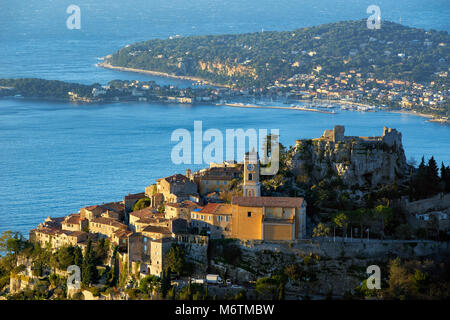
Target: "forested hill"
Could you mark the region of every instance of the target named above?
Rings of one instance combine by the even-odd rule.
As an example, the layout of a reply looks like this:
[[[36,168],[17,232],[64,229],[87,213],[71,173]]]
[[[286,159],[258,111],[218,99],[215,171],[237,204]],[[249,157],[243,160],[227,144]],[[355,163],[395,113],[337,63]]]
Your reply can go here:
[[[77,95],[84,96],[91,96],[92,89],[95,87],[102,87],[98,83],[91,85],[86,85],[75,83],[71,83],[55,80],[49,80],[34,78],[20,78],[18,79],[0,79],[0,97],[5,96],[10,96],[15,94],[19,94],[28,98],[44,98],[69,100],[69,97],[68,93],[71,92]]]
[[[272,84],[277,80],[283,81],[297,74],[316,72],[322,75],[330,74],[334,75],[354,69],[365,75],[371,73],[378,79],[390,80],[394,79],[427,82],[436,78],[435,72],[448,71],[450,58],[449,46],[450,38],[448,32],[412,28],[383,20],[380,29],[368,29],[365,20],[334,23],[282,32],[262,32],[246,34],[180,37],[162,40],[158,39],[133,44],[121,49],[105,61],[116,66],[156,71],[179,75],[200,77],[217,83],[228,84],[236,84],[241,87],[250,86],[264,86]]]

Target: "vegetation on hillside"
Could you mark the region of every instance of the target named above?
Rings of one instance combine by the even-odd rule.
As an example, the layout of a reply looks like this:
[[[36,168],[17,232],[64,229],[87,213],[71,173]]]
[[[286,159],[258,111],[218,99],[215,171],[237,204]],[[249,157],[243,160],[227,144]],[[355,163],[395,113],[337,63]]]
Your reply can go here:
[[[0,87],[13,88],[10,90],[0,90],[0,96],[20,94],[24,97],[31,98],[42,98],[65,99],[69,99],[68,92],[72,92],[80,96],[87,97],[91,97],[92,89],[96,87],[101,87],[100,84],[85,85],[76,83],[70,83],[61,81],[32,78],[19,78],[17,79],[0,79]]]
[[[398,79],[422,82],[437,78],[434,74],[439,71],[447,71],[450,59],[449,44],[450,37],[447,32],[412,28],[383,20],[381,29],[367,29],[366,20],[333,23],[281,32],[263,32],[244,34],[195,36],[167,39],[158,39],[132,44],[115,52],[107,62],[117,66],[151,70],[180,75],[196,76],[218,83],[235,85],[239,87],[262,87],[273,84],[276,80],[285,80],[297,74],[313,72],[319,65],[322,69],[319,73],[335,75],[353,69],[364,74],[370,73],[379,79]]]

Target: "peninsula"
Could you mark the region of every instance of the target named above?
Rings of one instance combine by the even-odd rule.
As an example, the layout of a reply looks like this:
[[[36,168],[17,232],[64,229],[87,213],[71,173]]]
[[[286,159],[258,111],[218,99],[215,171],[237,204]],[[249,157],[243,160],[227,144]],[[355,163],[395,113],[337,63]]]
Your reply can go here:
[[[147,72],[223,85],[254,95],[280,93],[291,99],[346,101],[368,104],[391,110],[400,110],[432,115],[439,121],[447,121],[449,116],[448,87],[448,73],[450,58],[449,44],[450,38],[447,32],[412,28],[383,20],[381,30],[368,29],[364,20],[333,23],[290,31],[227,35],[177,37],[164,40],[158,39],[131,44],[106,57],[99,66],[107,68],[124,68],[128,71]]]

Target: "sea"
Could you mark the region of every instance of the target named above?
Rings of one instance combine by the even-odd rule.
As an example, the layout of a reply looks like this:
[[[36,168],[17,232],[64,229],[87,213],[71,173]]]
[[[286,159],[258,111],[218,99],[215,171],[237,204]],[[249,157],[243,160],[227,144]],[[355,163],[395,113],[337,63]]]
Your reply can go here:
[[[192,134],[195,121],[202,121],[203,130],[216,129],[225,135],[225,129],[279,129],[281,142],[286,146],[295,144],[296,139],[317,137],[335,125],[345,125],[347,135],[380,136],[384,126],[395,128],[402,133],[405,152],[409,161],[418,163],[423,155],[427,159],[432,156],[440,163],[450,164],[450,126],[427,122],[425,118],[413,115],[380,112],[370,113],[343,111],[333,114],[325,114],[292,110],[234,108],[211,105],[173,105],[153,103],[120,103],[87,105],[20,99],[0,99],[0,232],[7,230],[19,231],[25,235],[48,216],[57,217],[77,212],[84,206],[122,200],[128,193],[141,192],[158,178],[208,166],[208,163],[192,164],[175,164],[171,156],[175,143],[171,138],[176,129],[185,129]],[[181,87],[193,85],[188,81],[103,69],[96,66],[100,58],[128,44],[149,39],[178,36],[289,30],[332,22],[367,18],[370,14],[365,11],[369,5],[379,5],[382,20],[388,20],[419,28],[449,31],[450,3],[446,0],[399,0],[395,1],[329,0],[193,0],[189,1],[173,0],[99,0],[95,1],[79,0],[0,0],[0,78],[35,77],[91,84],[97,82],[103,85],[114,79],[149,80]],[[71,4],[80,7],[81,29],[67,29],[66,21],[71,14],[65,11]]]

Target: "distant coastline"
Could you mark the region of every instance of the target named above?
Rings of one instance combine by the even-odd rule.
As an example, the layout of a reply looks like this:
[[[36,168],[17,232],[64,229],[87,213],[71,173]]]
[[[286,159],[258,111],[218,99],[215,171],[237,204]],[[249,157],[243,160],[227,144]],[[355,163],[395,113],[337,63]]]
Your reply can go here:
[[[275,106],[265,106],[248,104],[234,103],[225,103],[223,104],[217,104],[218,106],[222,106],[240,108],[246,108],[267,109],[277,109],[294,110],[312,112],[322,113],[329,114],[335,114],[335,112],[331,112],[312,108],[307,108],[298,106],[294,107],[290,106],[289,107]]]
[[[450,120],[448,120],[440,118],[436,118],[433,115],[429,114],[412,111],[402,110],[382,110],[384,111],[394,113],[406,114],[410,115],[414,115],[427,118],[429,122],[435,122],[446,123],[450,124]],[[369,104],[365,103],[357,102],[342,100],[317,99],[316,99],[313,101],[320,102],[331,103],[344,104],[361,106],[365,107],[370,106]],[[305,102],[312,102],[309,100],[300,100],[298,101]]]
[[[219,87],[230,88],[230,86],[214,83],[202,78],[190,76],[183,76],[166,73],[162,72],[143,69],[139,69],[126,67],[121,67],[112,65],[104,61],[96,64],[97,66],[102,68],[122,71],[140,73],[152,75],[183,80],[187,80],[206,83],[212,86]],[[102,58],[105,59],[106,57]]]

